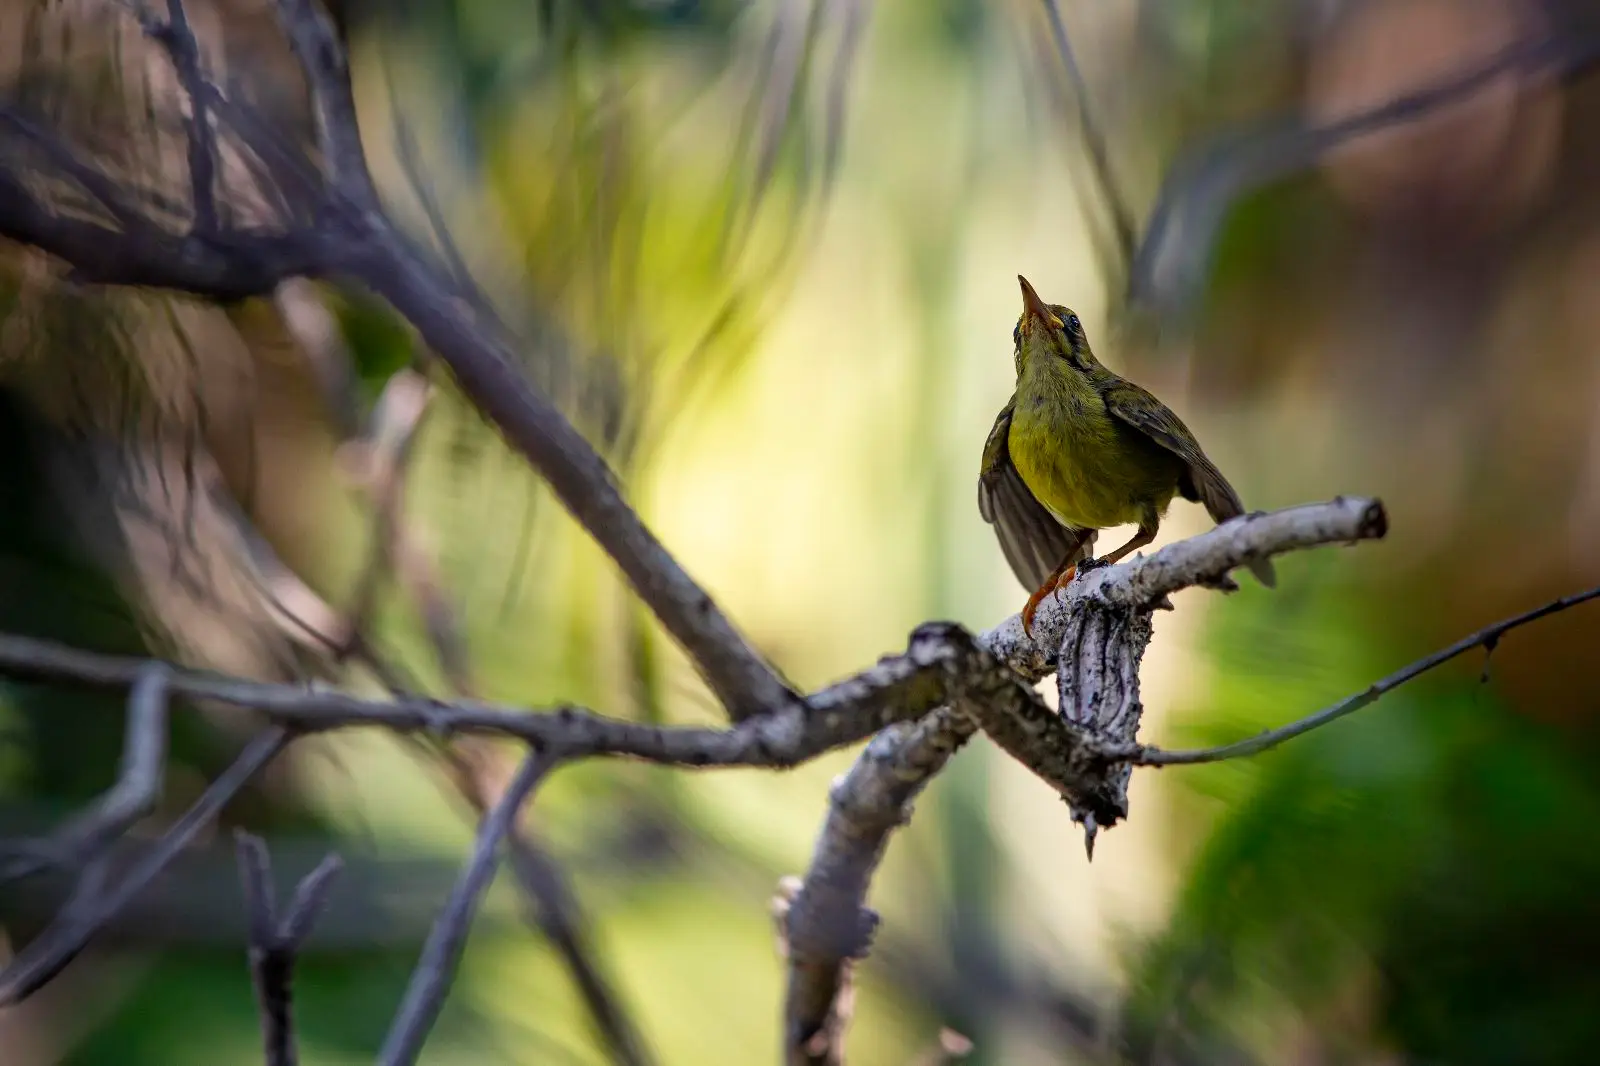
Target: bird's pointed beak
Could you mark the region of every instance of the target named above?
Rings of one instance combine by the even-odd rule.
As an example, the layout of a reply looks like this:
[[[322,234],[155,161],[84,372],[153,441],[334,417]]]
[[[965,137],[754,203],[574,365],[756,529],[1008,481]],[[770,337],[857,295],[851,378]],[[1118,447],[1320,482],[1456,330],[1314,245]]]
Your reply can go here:
[[[1026,321],[1037,320],[1046,324],[1048,328],[1056,329],[1061,328],[1062,324],[1040,297],[1025,277],[1019,274],[1018,279],[1022,293],[1024,317]]]

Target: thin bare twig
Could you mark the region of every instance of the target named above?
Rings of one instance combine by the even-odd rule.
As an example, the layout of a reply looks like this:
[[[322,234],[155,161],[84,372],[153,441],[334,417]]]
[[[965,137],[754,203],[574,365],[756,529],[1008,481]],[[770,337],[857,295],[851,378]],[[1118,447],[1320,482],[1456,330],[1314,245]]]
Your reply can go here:
[[[514,826],[506,838],[510,868],[525,897],[529,919],[553,946],[568,970],[586,1006],[596,1032],[615,1061],[626,1066],[648,1066],[655,1059],[599,961],[588,936],[586,919],[559,863],[538,840],[529,826]],[[439,756],[460,797],[466,800],[482,819],[492,807],[492,798],[485,762],[490,754],[488,743],[459,740],[438,750],[428,747],[426,753]]]
[[[85,811],[47,841],[17,848],[22,854],[0,867],[0,883],[53,867],[78,865],[109,847],[141,817],[153,810],[160,795],[165,765],[168,730],[168,669],[161,663],[152,662],[142,669],[133,684],[127,704],[124,746],[117,781]]]
[[[1600,586],[1560,598],[1520,614],[1487,626],[1447,647],[1414,662],[1364,689],[1316,713],[1290,724],[1242,741],[1209,748],[1186,750],[1164,750],[1154,746],[1142,746],[1131,752],[1129,760],[1134,765],[1155,766],[1188,765],[1214,762],[1259,754],[1371,705],[1396,688],[1478,647],[1492,651],[1503,635],[1524,625],[1567,610],[1600,597]]]
[[[80,899],[75,898],[47,928],[18,952],[0,974],[0,1007],[11,1005],[27,997],[56,975],[87,945],[97,932],[138,896],[222,809],[292,738],[288,730],[275,727],[255,736],[236,759],[162,837],[147,849],[122,878],[109,888],[85,893],[80,884]]]
[[[579,903],[560,864],[533,834],[515,830],[506,838],[510,866],[528,901],[534,905],[533,920],[565,964],[589,1013],[596,1032],[616,1062],[628,1066],[647,1066],[655,1059],[606,973],[602,970]]]
[[[188,146],[188,160],[195,230],[203,234],[216,230],[218,221],[216,180],[218,161],[215,133],[211,126],[207,85],[200,63],[200,50],[181,0],[167,0],[168,17],[165,22],[156,19],[141,0],[131,0],[130,6],[144,33],[166,52],[190,101],[190,116],[186,123]]]
[[[331,853],[299,883],[284,916],[279,919],[270,872],[270,858],[265,844],[259,837],[237,830],[236,835],[237,856],[249,924],[249,962],[261,1020],[266,1066],[298,1066],[298,1051],[293,1022],[291,985],[298,952],[311,930],[312,924],[326,905],[333,881],[344,865],[338,856]]]
[[[378,1058],[381,1066],[400,1066],[414,1062],[438,1013],[482,895],[493,878],[499,859],[500,844],[512,827],[525,801],[539,782],[560,761],[556,752],[530,751],[503,795],[482,822],[472,855],[426,943],[412,979]]]
[[[1244,193],[1312,165],[1327,152],[1357,137],[1421,118],[1487,89],[1509,74],[1533,83],[1547,76],[1567,81],[1589,71],[1600,59],[1600,35],[1563,28],[1553,33],[1528,36],[1427,86],[1326,124],[1309,126],[1301,116],[1288,116],[1220,134],[1183,157],[1167,173],[1129,271],[1128,290],[1130,299],[1167,312],[1182,309],[1198,291],[1228,207]]]
[[[415,437],[425,415],[431,395],[431,384],[417,371],[406,369],[391,375],[374,409],[371,428],[365,439],[345,445],[359,450],[351,454],[359,468],[355,477],[373,509],[373,531],[368,560],[360,576],[347,620],[339,657],[346,658],[363,640],[376,608],[379,592],[391,561],[397,561],[402,552],[405,473]],[[453,663],[440,655],[447,671]],[[424,600],[424,622],[428,619]]]
[[[1103,200],[1110,215],[1118,252],[1124,265],[1132,263],[1137,241],[1136,225],[1111,169],[1108,143],[1090,101],[1089,88],[1071,44],[1056,0],[1041,0],[1051,31],[1056,50],[1061,58],[1070,82],[1085,151]]]
[[[361,212],[379,212],[380,202],[369,171],[361,141],[346,56],[334,26],[313,0],[276,0],[281,24],[310,85],[318,142],[331,190]]]

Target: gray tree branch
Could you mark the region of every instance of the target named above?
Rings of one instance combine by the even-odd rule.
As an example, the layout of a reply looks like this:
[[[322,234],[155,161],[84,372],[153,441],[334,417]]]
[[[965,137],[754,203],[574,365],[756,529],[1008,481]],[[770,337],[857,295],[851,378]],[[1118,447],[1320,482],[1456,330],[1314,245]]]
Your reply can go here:
[[[236,833],[237,856],[248,919],[249,938],[248,957],[260,1014],[266,1066],[298,1066],[298,1052],[293,1025],[291,985],[296,957],[317,916],[323,911],[343,861],[332,853],[300,881],[284,915],[279,918],[270,872],[270,858],[264,841],[243,831]]]
[[[482,895],[486,891],[498,866],[500,847],[533,789],[559,763],[559,749],[530,751],[512,781],[481,824],[472,855],[427,940],[412,979],[378,1058],[380,1066],[401,1066],[414,1062],[439,1012]]]
[[[12,957],[0,974],[0,1008],[21,1001],[61,971],[89,942],[96,933],[154,881],[178,854],[215,818],[222,808],[283,749],[290,739],[289,731],[274,727],[254,737],[232,764],[216,778],[188,811],[135,861],[131,869],[113,884],[109,884],[108,855],[95,859],[87,870],[74,895],[48,927]]]
[[[117,781],[90,807],[46,841],[17,847],[15,856],[0,866],[0,883],[53,867],[78,865],[95,856],[120,838],[139,818],[153,810],[159,798],[165,769],[168,732],[167,667],[153,662],[140,669],[128,699],[124,745]]]
[[[1413,679],[1479,647],[1491,655],[1504,633],[1600,597],[1600,586],[1553,601],[1486,627],[1445,648],[1412,663],[1348,697],[1318,712],[1289,724],[1234,743],[1203,749],[1167,751],[1154,746],[1139,746],[1130,750],[1129,760],[1132,765],[1149,766],[1192,765],[1255,755],[1329,724],[1377,702],[1381,697]]]
[[[1060,671],[1065,713],[1033,732],[987,732],[1013,756],[1056,787],[1086,829],[1111,825],[1125,814],[1126,763],[1104,759],[1106,741],[1096,732],[1110,721],[1137,722],[1137,687],[1128,684],[1149,634],[1149,613],[1168,606],[1170,594],[1190,586],[1233,588],[1229,572],[1256,559],[1310,547],[1380,538],[1387,531],[1383,508],[1376,500],[1340,497],[1331,502],[1239,517],[1204,533],[1116,566],[1088,571],[1038,608],[1030,638],[1015,615],[976,639],[976,646],[1030,685],[1056,670],[1064,642],[1072,654],[1072,668]],[[960,700],[916,723],[898,725],[879,734],[831,791],[829,810],[804,880],[788,901],[784,943],[789,972],[785,1006],[785,1051],[788,1063],[834,1066],[844,1061],[839,1006],[853,960],[865,955],[877,917],[865,905],[865,894],[893,830],[909,820],[912,800],[974,731],[973,711]],[[1102,699],[1110,718],[1098,717]]]

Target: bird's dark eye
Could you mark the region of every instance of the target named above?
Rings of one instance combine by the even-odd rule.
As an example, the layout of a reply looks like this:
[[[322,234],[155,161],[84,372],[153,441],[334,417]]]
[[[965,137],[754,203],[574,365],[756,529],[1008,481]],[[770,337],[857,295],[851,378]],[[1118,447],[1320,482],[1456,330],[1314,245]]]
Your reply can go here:
[[[1021,340],[1020,322],[1014,327],[1013,332],[1014,345],[1019,346],[1020,348]]]
[[[1081,324],[1079,318],[1074,314],[1066,316],[1065,325],[1066,330],[1070,333],[1078,332],[1081,328]]]

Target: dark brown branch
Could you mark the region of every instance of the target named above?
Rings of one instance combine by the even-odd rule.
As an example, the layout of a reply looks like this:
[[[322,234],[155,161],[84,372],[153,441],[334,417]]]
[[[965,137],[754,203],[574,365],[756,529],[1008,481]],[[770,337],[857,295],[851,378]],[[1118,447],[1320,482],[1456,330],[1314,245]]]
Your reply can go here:
[[[200,67],[200,50],[181,0],[167,0],[168,17],[164,23],[156,19],[141,0],[134,0],[133,10],[142,30],[166,52],[190,101],[191,113],[186,123],[188,147],[187,157],[194,214],[194,231],[209,234],[217,229],[216,180],[218,161],[215,133],[211,126],[207,82]]]
[[[534,788],[556,764],[559,757],[553,752],[530,751],[508,788],[483,821],[471,857],[427,941],[402,1004],[378,1057],[381,1066],[401,1066],[414,1062],[439,1011],[479,903],[498,866],[500,846]]]
[[[316,222],[285,233],[236,229],[179,237],[132,217],[119,229],[52,214],[13,176],[0,171],[0,233],[68,261],[78,281],[158,287],[226,299],[267,294],[288,277],[342,277],[359,282],[390,302],[452,371],[469,398],[546,480],[561,501],[617,563],[627,580],[687,652],[729,714],[736,719],[798,706],[799,696],[748,643],[702,588],[684,571],[625,501],[606,462],[522,372],[507,329],[476,301],[464,297],[382,214],[365,165],[344,56],[330,27],[309,0],[279,0],[281,17],[311,85],[329,188],[326,202],[300,205]],[[237,115],[217,113],[239,126]]]
[[[1367,688],[1296,722],[1235,743],[1202,749],[1168,751],[1152,746],[1138,747],[1128,754],[1132,765],[1157,766],[1185,765],[1214,762],[1258,754],[1331,723],[1371,705],[1396,688],[1476,648],[1493,649],[1503,635],[1512,630],[1600,597],[1600,586],[1564,597],[1486,627],[1374,683]]]
[[[362,146],[346,56],[334,25],[316,5],[316,0],[277,0],[280,22],[308,80],[316,122],[318,143],[331,190],[360,212],[377,212],[381,209]]]
[[[298,1052],[293,1025],[291,985],[297,953],[325,905],[343,861],[331,853],[299,883],[286,913],[279,919],[270,873],[270,857],[262,839],[241,831],[236,833],[237,857],[247,912],[249,935],[249,962],[261,1020],[266,1066],[298,1066]]]
[[[427,345],[449,366],[466,395],[544,477],[562,503],[614,559],[635,590],[689,654],[728,713],[736,719],[797,705],[798,697],[748,643],[699,585],[682,569],[622,497],[610,468],[546,397],[535,389],[517,364],[511,342],[488,313],[455,296],[443,276],[426,267],[403,237],[386,229],[375,254],[352,265],[351,275],[389,302],[414,325]]]
[[[223,808],[290,741],[289,731],[274,727],[252,739],[236,760],[210,785],[190,809],[134,863],[131,869],[111,887],[85,887],[107,876],[104,857],[92,864],[74,897],[51,924],[13,957],[0,975],[0,1008],[23,1000],[56,975],[88,944],[97,931],[139,895]]]
[[[655,1060],[606,974],[601,969],[579,903],[558,861],[531,834],[514,832],[507,837],[510,866],[528,901],[534,905],[533,920],[565,964],[588,1011],[596,1032],[615,1061],[626,1066],[646,1066]]]
[[[135,220],[119,229],[53,212],[12,175],[0,169],[0,235],[48,252],[71,266],[70,279],[82,284],[124,285],[166,289],[229,300],[270,293],[282,278],[297,276],[319,277],[329,256],[323,238],[310,231],[285,232],[251,228],[230,228],[211,233],[173,234],[153,224]]]

